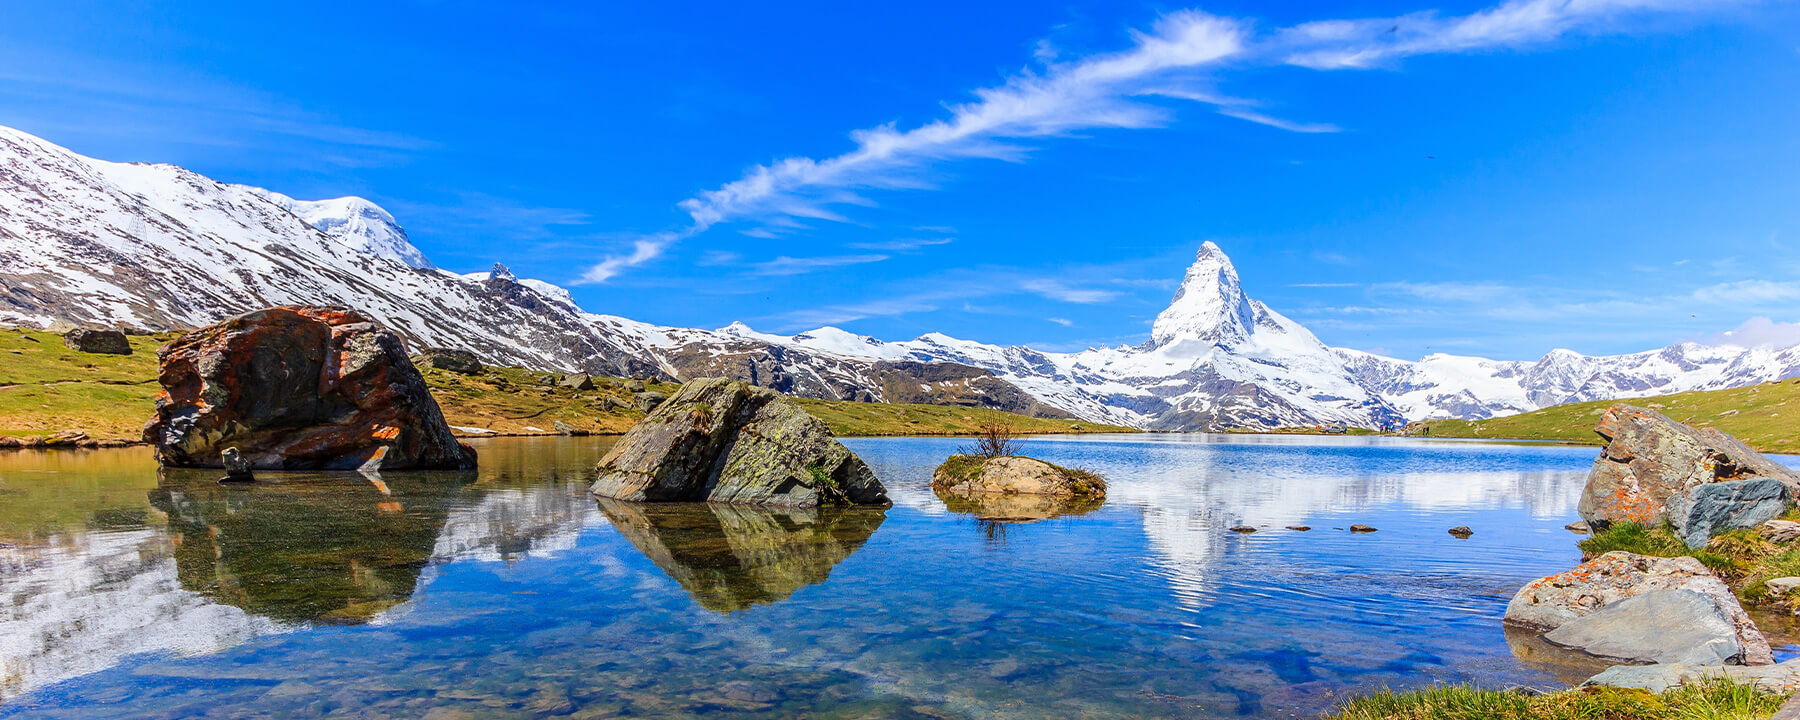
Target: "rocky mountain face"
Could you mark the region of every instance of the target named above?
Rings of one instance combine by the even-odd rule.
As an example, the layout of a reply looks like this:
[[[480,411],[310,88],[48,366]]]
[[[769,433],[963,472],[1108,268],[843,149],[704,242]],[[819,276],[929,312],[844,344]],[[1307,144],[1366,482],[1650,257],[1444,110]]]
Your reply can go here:
[[[160,330],[197,328],[248,311],[284,304],[348,305],[392,329],[410,345],[472,351],[485,362],[563,372],[677,379],[719,375],[805,397],[959,405],[1170,430],[1257,428],[1335,423],[1369,427],[1432,417],[1484,418],[1567,402],[1729,387],[1800,376],[1800,348],[1750,348],[1685,344],[1632,355],[1592,357],[1559,349],[1532,363],[1434,354],[1415,362],[1326,346],[1302,326],[1246,295],[1229,257],[1211,242],[1201,248],[1173,300],[1142,345],[1060,353],[985,344],[932,333],[909,341],[887,342],[829,327],[794,335],[762,334],[738,322],[717,331],[666,327],[585,311],[560,286],[515,276],[502,265],[482,273],[458,274],[435,268],[389,213],[360,197],[305,202],[263,189],[224,184],[171,165],[121,164],[87,158],[25,133],[0,126],[0,325],[79,325]]]

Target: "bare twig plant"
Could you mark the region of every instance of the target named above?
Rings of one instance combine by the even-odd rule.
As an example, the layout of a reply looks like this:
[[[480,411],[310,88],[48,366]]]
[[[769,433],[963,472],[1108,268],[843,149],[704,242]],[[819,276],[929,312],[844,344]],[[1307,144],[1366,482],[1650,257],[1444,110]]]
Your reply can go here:
[[[1022,442],[1015,434],[1012,426],[1008,424],[989,423],[982,425],[974,446],[962,448],[960,453],[986,459],[1014,456],[1019,452]]]

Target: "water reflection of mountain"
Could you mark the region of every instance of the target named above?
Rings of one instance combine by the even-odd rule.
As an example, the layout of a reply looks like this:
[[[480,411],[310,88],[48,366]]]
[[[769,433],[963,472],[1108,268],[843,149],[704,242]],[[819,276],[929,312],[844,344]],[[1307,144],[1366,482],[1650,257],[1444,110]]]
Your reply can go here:
[[[364,623],[380,611],[409,599],[453,503],[473,473],[391,473],[377,479],[348,473],[273,474],[252,485],[218,484],[216,471],[164,470],[159,487],[149,494],[152,505],[167,515],[182,586],[218,601],[281,622]]]
[[[826,580],[832,568],[860,548],[885,519],[885,510],[862,508],[840,509],[767,508],[714,504],[641,504],[599,499],[599,508],[616,529],[707,609],[727,613],[785,599],[800,589]]]

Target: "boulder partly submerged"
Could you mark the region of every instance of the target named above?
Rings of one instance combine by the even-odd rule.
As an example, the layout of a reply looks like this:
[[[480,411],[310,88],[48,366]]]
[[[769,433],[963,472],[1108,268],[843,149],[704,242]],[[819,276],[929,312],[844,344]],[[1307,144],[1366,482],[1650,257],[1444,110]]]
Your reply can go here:
[[[1527,583],[1508,604],[1504,620],[1509,626],[1544,634],[1544,640],[1602,657],[1635,662],[1688,661],[1712,658],[1727,664],[1766,665],[1773,661],[1770,645],[1732,593],[1729,587],[1696,559],[1689,557],[1659,558],[1615,550],[1568,571]],[[1624,600],[1658,593],[1658,598],[1620,606]],[[1666,591],[1683,591],[1682,595],[1660,595]]]
[[[986,458],[974,455],[958,454],[945,461],[933,473],[932,487],[941,494],[964,495],[1007,494],[1036,495],[1077,498],[1105,498],[1108,483],[1092,472],[1064,468],[1038,459],[1016,456],[1005,456]]]
[[[592,494],[624,500],[655,502],[704,501],[744,504],[803,507],[826,505],[888,505],[885,488],[862,460],[837,441],[823,422],[807,414],[796,402],[771,390],[721,378],[693,380],[657,407],[614,446],[598,465],[599,478],[590,487]]]
[[[1800,491],[1800,474],[1768,458],[1714,428],[1691,428],[1649,409],[1619,403],[1606,410],[1595,429],[1608,443],[1593,465],[1578,509],[1583,518],[1596,531],[1617,522],[1630,522],[1652,527],[1668,522],[1692,548],[1702,545],[1715,534],[1732,529],[1753,527],[1781,515]]]
[[[1685,663],[1667,663],[1647,665],[1622,665],[1612,667],[1583,682],[1583,687],[1612,687],[1640,689],[1659,694],[1670,689],[1689,684],[1722,681],[1751,685],[1765,692],[1788,694],[1800,691],[1800,660],[1790,660],[1778,664],[1755,666],[1728,666]]]
[[[223,451],[235,447],[251,468],[286,470],[337,469],[466,469],[476,467],[475,451],[456,440],[422,378],[408,358],[398,337],[350,309],[319,307],[278,307],[241,315],[182,336],[159,349],[161,392],[157,399],[156,417],[145,427],[144,440],[154,445],[159,462],[174,467],[223,467]]]

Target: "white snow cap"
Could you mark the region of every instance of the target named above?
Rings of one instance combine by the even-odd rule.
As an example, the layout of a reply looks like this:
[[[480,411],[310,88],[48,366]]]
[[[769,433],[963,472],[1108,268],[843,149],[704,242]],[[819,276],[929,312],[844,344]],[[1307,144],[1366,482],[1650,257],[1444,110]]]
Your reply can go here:
[[[393,259],[419,269],[436,269],[422,252],[410,243],[405,232],[392,215],[376,204],[363,198],[351,196],[315,201],[301,201],[280,193],[260,188],[247,188],[300,217],[310,225],[342,244],[358,252]]]
[[[1227,255],[1213,242],[1207,241],[1202,246],[1169,307],[1159,314],[1153,324],[1151,339],[1153,345],[1162,346],[1180,340],[1200,340],[1212,343],[1226,343],[1247,338],[1254,320],[1254,312],[1240,285],[1238,274]]]

